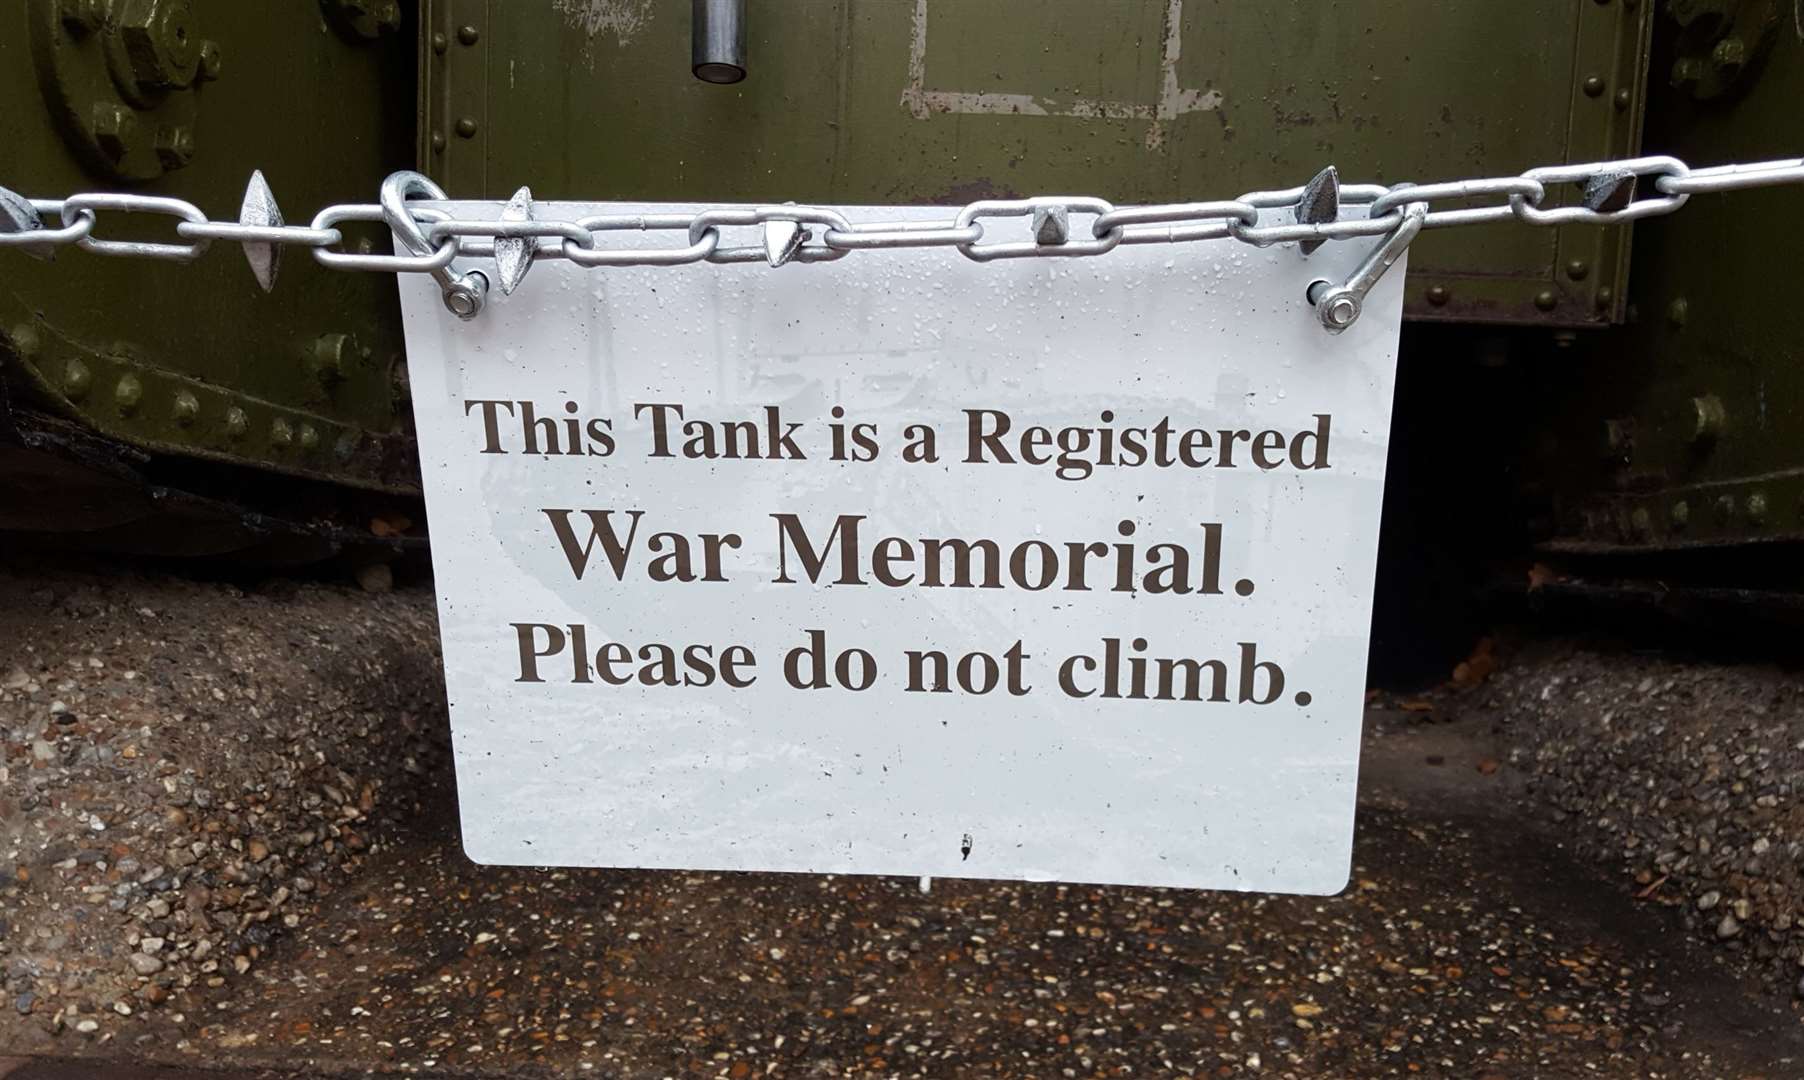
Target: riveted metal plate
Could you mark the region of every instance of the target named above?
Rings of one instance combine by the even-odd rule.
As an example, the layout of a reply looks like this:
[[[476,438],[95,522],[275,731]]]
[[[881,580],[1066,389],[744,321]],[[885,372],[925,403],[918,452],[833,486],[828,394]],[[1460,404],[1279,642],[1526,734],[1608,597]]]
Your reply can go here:
[[[423,7],[421,161],[454,197],[503,198],[524,182],[541,198],[961,204],[978,198],[1052,192],[1098,194],[1119,204],[1216,197],[1303,183],[1331,162],[1345,181],[1424,181],[1518,172],[1533,165],[1626,156],[1638,147],[1651,0],[1517,0],[1500,7],[1363,0],[1324,7],[1313,0],[1238,5],[1197,0],[771,0],[750,8],[748,79],[728,87],[701,83],[689,73],[689,5],[632,0],[602,4],[502,5],[491,0],[427,0]],[[1607,324],[1621,314],[1629,229],[1534,229],[1507,224],[1424,235],[1412,251],[1407,313],[1419,319],[1574,327]]]
[[[1804,538],[1804,326],[1797,318],[1795,253],[1804,243],[1804,191],[1776,188],[1725,195],[1695,195],[1680,213],[1638,224],[1629,326],[1593,341],[1586,336],[1548,378],[1542,471],[1560,504],[1552,550],[1654,551]],[[1651,94],[1646,150],[1699,162],[1753,160],[1796,154],[1796,103],[1804,92],[1804,26],[1790,16],[1773,29],[1768,5],[1736,1],[1718,7],[1760,18],[1712,22],[1719,42],[1741,31],[1767,33],[1760,68],[1744,73],[1736,93],[1701,97],[1694,82],[1658,78]],[[1684,20],[1661,14],[1651,68],[1666,72],[1700,54],[1698,4],[1687,4]]]
[[[134,446],[392,490],[414,491],[396,287],[391,275],[332,272],[290,252],[279,287],[265,295],[232,245],[218,245],[188,265],[102,258],[71,248],[46,265],[17,250],[0,251],[0,367],[15,370],[13,406],[44,410]],[[187,199],[216,219],[237,218],[248,178],[259,168],[284,206],[304,208],[373,198],[383,175],[411,165],[416,81],[410,32],[349,40],[312,4],[245,4],[232,0],[196,0],[180,5],[147,6],[193,17],[166,28],[214,43],[214,79],[200,85],[205,56],[195,53],[195,84],[180,94],[194,110],[201,135],[189,164],[144,180],[136,190]],[[102,17],[76,45],[93,48],[130,4],[63,5],[33,1],[0,8],[0,146],[0,184],[35,198],[119,188],[120,182],[64,138],[73,76],[58,87],[43,85],[33,43],[73,32],[66,12],[91,7]],[[101,213],[96,237],[174,241],[171,219]],[[330,373],[320,371],[315,343],[329,334],[354,339],[360,346]],[[227,441],[213,425],[227,400],[236,401],[251,425],[246,438]],[[72,360],[85,365],[93,390],[81,398],[63,392],[65,369]],[[142,387],[136,411],[121,412],[111,396],[128,373]],[[118,90],[102,50],[90,59],[99,67],[83,76]],[[267,431],[278,417],[291,423],[292,448],[271,443]],[[178,388],[192,394],[196,415],[173,405]],[[354,452],[339,457],[339,438],[355,432]],[[187,75],[186,53],[172,57],[177,81]],[[317,450],[303,452],[303,423],[314,432]],[[372,227],[367,240],[385,245],[387,236]]]

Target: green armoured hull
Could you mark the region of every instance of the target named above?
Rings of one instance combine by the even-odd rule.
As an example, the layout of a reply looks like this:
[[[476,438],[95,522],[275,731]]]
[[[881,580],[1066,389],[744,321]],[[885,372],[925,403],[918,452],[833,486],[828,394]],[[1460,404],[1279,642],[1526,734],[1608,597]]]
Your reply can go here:
[[[428,1],[25,0],[0,13],[0,134],[10,149],[0,184],[34,198],[112,189],[178,196],[229,219],[257,169],[292,215],[373,198],[385,174],[417,166],[457,198],[505,198],[524,183],[540,198],[961,204],[978,198],[1047,193],[1099,195],[1117,204],[1207,198],[1299,185],[1330,163],[1348,183],[1509,176],[1531,166],[1665,152],[1702,164],[1791,154],[1788,114],[1804,33],[1780,0],[1525,0],[1506,5],[1377,0],[1243,4],[1182,0],[768,0],[747,9],[745,81],[715,86],[692,73],[690,5],[642,0]],[[0,343],[7,407],[0,479],[18,497],[0,525],[129,539],[177,502],[218,519],[306,526],[413,507],[418,488],[394,281],[387,274],[335,272],[293,251],[268,293],[229,251],[178,266],[67,250],[50,264],[0,249]],[[1558,550],[1651,549],[1791,537],[1804,530],[1795,320],[1786,318],[1785,275],[1758,273],[1754,255],[1782,248],[1804,225],[1796,197],[1784,190],[1697,199],[1681,214],[1636,226],[1528,228],[1514,222],[1425,233],[1412,249],[1405,314],[1415,322],[1453,324],[1436,346],[1507,362],[1555,354],[1572,374],[1527,417],[1529,485],[1547,498],[1538,535]],[[96,235],[168,240],[172,219],[112,214]],[[374,226],[346,246],[386,244]],[[186,538],[146,545],[203,552]]]

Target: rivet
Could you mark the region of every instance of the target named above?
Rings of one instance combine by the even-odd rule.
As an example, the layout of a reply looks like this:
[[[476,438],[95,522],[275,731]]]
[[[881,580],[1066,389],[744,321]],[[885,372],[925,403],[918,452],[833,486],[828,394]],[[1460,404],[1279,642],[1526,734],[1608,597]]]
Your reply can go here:
[[[191,425],[198,417],[200,409],[199,401],[193,393],[185,389],[177,392],[174,398],[172,406],[172,416],[178,424],[185,427]]]
[[[1582,281],[1588,276],[1589,266],[1584,260],[1574,259],[1567,264],[1567,276],[1574,281]]]
[[[78,359],[70,359],[64,367],[62,383],[65,394],[72,400],[79,400],[85,397],[91,386],[91,374],[85,363]]]
[[[1625,88],[1618,91],[1614,99],[1614,106],[1619,111],[1627,111],[1632,104],[1633,100],[1632,92],[1629,89]]]
[[[1590,75],[1583,81],[1583,90],[1586,95],[1592,97],[1597,97],[1602,95],[1606,88],[1606,81],[1600,75]]]
[[[1609,286],[1602,286],[1597,289],[1594,299],[1595,306],[1599,310],[1606,310],[1614,305],[1614,289]]]
[[[28,323],[19,323],[13,330],[11,334],[13,345],[18,354],[23,357],[31,357],[37,354],[41,346],[41,341],[35,327]]]
[[[235,440],[241,438],[247,433],[249,424],[247,415],[240,407],[231,406],[226,409],[224,420],[224,428],[227,435]]]
[[[135,412],[142,399],[143,389],[141,381],[135,375],[127,374],[120,377],[115,388],[115,402],[121,414],[129,415]]]
[[[1543,311],[1553,311],[1558,305],[1558,298],[1552,290],[1540,292],[1534,299],[1534,303],[1537,308]]]
[[[440,32],[434,32],[431,36],[431,45],[433,52],[437,55],[444,55],[448,47],[448,42],[444,33]]]
[[[285,448],[291,445],[294,439],[294,434],[292,426],[286,419],[278,417],[272,423],[270,431],[270,441],[273,447]]]
[[[435,130],[431,133],[430,140],[430,144],[434,153],[442,153],[446,145],[446,140],[442,131]]]
[[[474,26],[466,24],[458,29],[457,34],[459,42],[466,46],[474,45],[479,39],[479,32]]]
[[[335,452],[339,458],[345,460],[352,458],[358,448],[360,440],[359,434],[355,431],[346,431],[335,442]]]
[[[1750,522],[1755,525],[1764,525],[1768,519],[1769,505],[1766,495],[1762,492],[1757,491],[1749,495],[1746,501],[1746,513]]]
[[[1688,503],[1681,499],[1673,504],[1669,513],[1669,519],[1674,529],[1683,530],[1688,526],[1690,518],[1690,509]]]
[[[1450,291],[1444,286],[1437,285],[1429,287],[1425,296],[1429,303],[1437,307],[1446,305],[1450,299]]]
[[[310,365],[317,379],[329,389],[345,377],[348,360],[358,354],[358,345],[352,336],[341,332],[323,334],[314,341],[311,351]]]
[[[1621,419],[1607,419],[1605,423],[1604,435],[1605,455],[1606,460],[1621,462],[1626,461],[1632,446],[1629,423]]]
[[[1669,305],[1667,315],[1669,323],[1676,328],[1683,328],[1688,321],[1689,309],[1688,300],[1682,296],[1673,300]]]
[[[1706,394],[1692,399],[1694,414],[1694,426],[1691,438],[1693,443],[1701,446],[1713,443],[1721,434],[1726,422],[1726,410],[1721,400],[1716,395]]]
[[[458,120],[455,127],[456,133],[463,138],[471,138],[477,133],[477,124],[475,120],[469,117],[463,117]]]
[[[299,430],[299,444],[303,451],[310,452],[316,449],[319,444],[319,433],[313,425],[306,423],[301,423]]]
[[[1715,499],[1715,506],[1716,516],[1719,524],[1726,524],[1732,519],[1735,509],[1735,501],[1732,495],[1724,494]]]
[[[1636,507],[1631,513],[1631,529],[1637,539],[1646,539],[1652,534],[1652,522],[1651,515],[1646,507]]]

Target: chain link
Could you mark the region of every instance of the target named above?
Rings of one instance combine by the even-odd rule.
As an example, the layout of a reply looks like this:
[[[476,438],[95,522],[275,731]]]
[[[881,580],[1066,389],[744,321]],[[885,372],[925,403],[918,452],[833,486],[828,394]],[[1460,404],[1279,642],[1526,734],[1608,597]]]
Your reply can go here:
[[[385,181],[382,203],[328,205],[305,227],[261,220],[212,221],[191,202],[139,194],[82,193],[55,200],[11,198],[12,206],[29,205],[39,221],[0,216],[0,246],[42,255],[70,245],[98,254],[186,262],[199,257],[213,241],[306,249],[327,268],[374,272],[433,273],[447,289],[461,289],[455,311],[467,318],[479,310],[487,281],[482,270],[460,275],[450,267],[459,257],[496,258],[497,241],[523,241],[532,260],[564,259],[585,267],[672,266],[696,263],[823,262],[874,249],[953,247],[970,260],[1101,256],[1122,245],[1170,244],[1229,239],[1260,247],[1377,237],[1394,240],[1400,232],[1510,222],[1539,226],[1616,224],[1672,213],[1694,195],[1804,182],[1804,157],[1694,169],[1675,157],[1651,156],[1627,160],[1541,167],[1516,175],[1423,184],[1339,184],[1336,205],[1328,220],[1299,221],[1307,187],[1252,192],[1227,200],[1118,207],[1100,198],[1073,196],[980,200],[958,209],[945,220],[853,222],[834,209],[797,205],[720,207],[667,213],[591,215],[573,220],[467,220],[406,200],[443,194],[420,174],[399,173]],[[97,231],[112,212],[176,217],[175,243],[104,239]],[[395,255],[341,250],[343,222],[385,223],[404,240]],[[1028,239],[989,239],[985,222],[1031,217]],[[676,233],[679,242],[651,247],[607,242],[618,233]],[[759,244],[727,244],[722,230],[762,226],[766,233]],[[1583,190],[1570,204],[1548,205],[1556,189],[1576,185]],[[1090,218],[1088,229],[1072,229],[1072,217]]]

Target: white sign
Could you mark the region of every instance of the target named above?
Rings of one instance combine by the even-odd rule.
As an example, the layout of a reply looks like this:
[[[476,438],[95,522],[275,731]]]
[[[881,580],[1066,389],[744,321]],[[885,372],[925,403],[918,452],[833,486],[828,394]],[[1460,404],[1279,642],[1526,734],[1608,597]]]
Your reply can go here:
[[[1401,307],[1402,266],[1385,277],[1348,333],[1327,335],[1303,297],[1311,280],[1344,278],[1375,241],[1331,243],[1312,256],[1225,242],[1119,248],[1105,257],[973,263],[946,249],[859,253],[833,263],[590,270],[550,260],[467,324],[449,316],[426,275],[402,277],[408,351],[435,564],[465,850],[479,862],[979,877],[1329,893],[1347,881],[1376,547]],[[540,203],[541,219],[644,211],[643,207]],[[945,210],[845,209],[853,220],[946,216]],[[458,216],[495,218],[501,204],[457,203]]]

